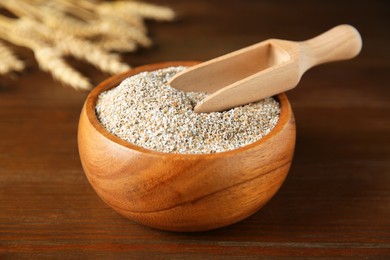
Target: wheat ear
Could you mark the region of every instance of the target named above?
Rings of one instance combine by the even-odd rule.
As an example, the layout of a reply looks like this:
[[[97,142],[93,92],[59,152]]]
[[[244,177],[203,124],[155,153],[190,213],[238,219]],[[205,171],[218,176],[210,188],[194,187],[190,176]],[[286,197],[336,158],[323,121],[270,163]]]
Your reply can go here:
[[[137,50],[137,44],[135,41],[128,39],[119,38],[107,37],[103,37],[97,41],[99,41],[99,46],[105,50],[107,51],[124,52],[133,52]]]
[[[119,56],[112,54],[108,53],[99,47],[84,40],[73,37],[69,35],[64,35],[57,32],[56,39],[57,47],[65,53],[65,54],[74,56],[76,58],[85,60],[103,71],[114,74],[122,72],[130,69],[130,66],[120,61]]]
[[[61,53],[57,50],[49,47],[40,47],[42,48],[35,49],[34,52],[35,57],[41,69],[48,72],[52,74],[53,78],[54,78],[64,83],[69,85],[78,90],[88,90],[92,88],[92,86],[87,78],[82,75],[68,65],[64,60]]]
[[[0,74],[3,75],[7,74],[13,71],[17,71],[19,72],[24,70],[25,66],[24,62],[18,59],[10,49],[2,43],[0,41]]]

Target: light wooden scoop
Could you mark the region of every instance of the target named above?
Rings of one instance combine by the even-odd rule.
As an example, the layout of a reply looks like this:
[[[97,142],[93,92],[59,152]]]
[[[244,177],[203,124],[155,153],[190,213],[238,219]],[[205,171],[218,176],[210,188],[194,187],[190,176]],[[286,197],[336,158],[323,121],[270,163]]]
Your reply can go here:
[[[339,25],[320,35],[307,41],[297,42],[274,39],[270,39],[205,62],[190,68],[176,75],[169,83],[173,88],[189,92],[205,92],[209,94],[203,101],[196,105],[195,112],[209,112],[220,111],[257,101],[269,96],[284,92],[293,88],[298,84],[303,74],[309,69],[317,65],[328,62],[350,59],[358,55],[362,47],[362,41],[359,32],[353,27],[349,25]]]

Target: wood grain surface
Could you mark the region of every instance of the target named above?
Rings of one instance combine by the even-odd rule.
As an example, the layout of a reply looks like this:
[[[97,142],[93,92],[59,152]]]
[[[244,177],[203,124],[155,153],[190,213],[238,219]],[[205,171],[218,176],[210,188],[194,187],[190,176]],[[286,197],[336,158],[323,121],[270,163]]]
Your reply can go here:
[[[82,169],[77,148],[77,128],[80,112],[87,93],[78,92],[54,82],[48,74],[39,71],[30,51],[21,48],[17,49],[30,64],[30,72],[13,80],[0,77],[0,259],[113,259],[162,258],[166,259],[255,258],[315,258],[388,259],[390,255],[390,67],[390,9],[388,1],[261,1],[247,0],[207,1],[149,0],[173,7],[181,17],[174,23],[150,23],[150,34],[156,44],[152,49],[125,56],[126,60],[135,65],[174,60],[206,60],[269,38],[296,40],[308,39],[338,24],[347,23],[354,25],[361,33],[364,47],[358,58],[350,61],[325,65],[304,76],[298,88],[288,93],[296,118],[297,128],[296,152],[290,172],[281,189],[263,209],[247,219],[234,225],[213,231],[192,234],[164,232],[142,226],[122,217],[101,201],[87,181]],[[70,60],[78,69],[98,83],[107,77],[88,65]]]

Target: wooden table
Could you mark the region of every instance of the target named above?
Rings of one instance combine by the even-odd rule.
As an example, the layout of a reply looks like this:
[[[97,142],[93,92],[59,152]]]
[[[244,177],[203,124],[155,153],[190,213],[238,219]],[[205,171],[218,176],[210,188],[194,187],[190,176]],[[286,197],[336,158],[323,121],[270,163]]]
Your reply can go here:
[[[0,78],[0,259],[44,259],[49,258],[86,259],[120,259],[161,257],[169,259],[240,258],[266,257],[279,259],[283,257],[305,258],[366,257],[374,259],[390,257],[390,14],[389,1],[272,1],[234,0],[222,1],[165,1],[149,0],[156,3],[163,3],[174,8],[181,18],[175,23],[150,23],[150,33],[156,44],[153,49],[125,56],[132,66],[171,60],[205,60],[272,37],[293,40],[304,40],[342,23],[349,23],[357,27],[363,36],[364,46],[361,55],[354,60],[326,65],[312,70],[304,76],[298,88],[288,93],[297,119],[297,141],[295,157],[289,176],[279,192],[263,209],[240,223],[214,231],[199,233],[173,233],[154,230],[134,223],[120,216],[102,202],[90,186],[84,174],[79,160],[76,137],[79,114],[87,93],[77,92],[56,82],[46,73],[39,71],[30,52],[21,48],[22,53],[31,65],[30,71],[15,80]],[[78,69],[98,83],[107,76],[84,64],[73,62]]]

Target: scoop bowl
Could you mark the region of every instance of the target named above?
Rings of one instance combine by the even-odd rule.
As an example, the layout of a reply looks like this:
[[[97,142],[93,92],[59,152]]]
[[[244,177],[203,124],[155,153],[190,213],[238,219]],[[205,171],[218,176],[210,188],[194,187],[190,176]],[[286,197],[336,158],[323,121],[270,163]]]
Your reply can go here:
[[[136,222],[158,229],[173,231],[205,231],[229,225],[240,221],[253,214],[265,205],[276,193],[287,176],[293,157],[295,142],[295,120],[288,99],[284,93],[276,96],[281,108],[280,118],[274,129],[259,141],[234,150],[212,154],[172,154],[153,151],[131,144],[108,132],[98,121],[95,111],[96,102],[100,93],[117,86],[123,79],[144,71],[150,71],[172,66],[193,66],[197,62],[167,62],[142,66],[108,79],[97,86],[88,96],[82,110],[79,123],[78,136],[79,153],[84,171],[91,185],[102,200],[120,214]]]

